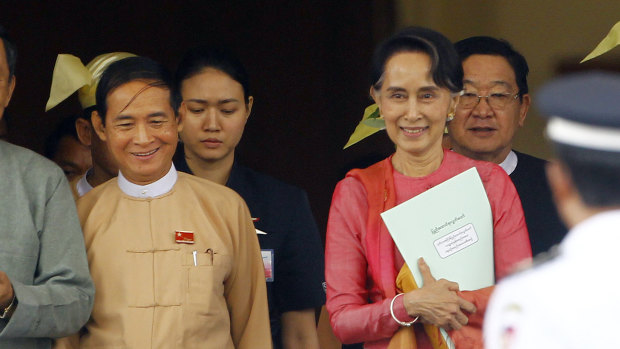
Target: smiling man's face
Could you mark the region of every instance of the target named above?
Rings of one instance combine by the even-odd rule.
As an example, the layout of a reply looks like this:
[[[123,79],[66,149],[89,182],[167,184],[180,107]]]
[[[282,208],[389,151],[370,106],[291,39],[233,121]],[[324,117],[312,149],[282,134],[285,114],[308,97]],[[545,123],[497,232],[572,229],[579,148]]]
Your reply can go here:
[[[136,184],[143,185],[154,182],[163,177],[170,169],[178,138],[177,134],[179,128],[175,114],[170,102],[170,91],[165,88],[154,86],[148,86],[148,82],[140,81],[132,81],[118,87],[110,92],[107,97],[107,110],[105,118],[105,125],[101,124],[101,120],[98,114],[93,115],[93,123],[99,137],[106,142],[108,149],[117,163],[122,174],[130,181]]]
[[[455,117],[448,125],[453,147],[455,151],[471,158],[499,163],[503,161],[511,150],[513,139],[518,129],[523,125],[530,103],[530,96],[527,94],[511,100],[504,108],[498,110],[490,107],[486,98],[481,98],[479,103],[472,108],[467,108],[457,105]],[[470,56],[463,61],[464,79],[464,90],[469,93],[473,93],[480,96],[487,96],[495,93],[506,94],[518,94],[518,90],[514,70],[503,56],[475,54]]]

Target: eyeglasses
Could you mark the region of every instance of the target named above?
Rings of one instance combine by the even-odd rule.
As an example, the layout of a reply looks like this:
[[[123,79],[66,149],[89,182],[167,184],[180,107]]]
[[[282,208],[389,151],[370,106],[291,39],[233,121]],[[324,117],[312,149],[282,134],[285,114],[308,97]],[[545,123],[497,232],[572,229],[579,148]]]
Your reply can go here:
[[[488,103],[491,108],[499,110],[504,108],[510,103],[518,98],[519,93],[514,94],[508,93],[493,93],[489,95],[485,96],[481,96],[474,93],[468,92],[464,92],[460,97],[458,106],[462,108],[470,109],[476,107],[479,103],[482,98],[486,98]]]

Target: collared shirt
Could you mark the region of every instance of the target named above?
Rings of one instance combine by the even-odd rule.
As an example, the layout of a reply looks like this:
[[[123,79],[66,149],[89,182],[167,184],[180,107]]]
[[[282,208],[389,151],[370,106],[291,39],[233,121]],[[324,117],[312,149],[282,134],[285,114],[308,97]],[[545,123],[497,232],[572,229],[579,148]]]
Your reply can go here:
[[[167,174],[155,182],[145,185],[139,185],[131,182],[124,177],[121,171],[119,171],[118,178],[118,184],[121,190],[128,195],[137,198],[151,198],[163,195],[169,192],[173,187],[177,180],[178,176],[175,166],[171,163],[171,167]]]
[[[76,189],[79,196],[80,197],[84,196],[88,192],[93,189],[93,187],[87,180],[87,178],[88,174],[92,171],[92,167],[86,171],[86,172],[78,181],[76,185]]]
[[[560,348],[564,349],[577,348],[620,348],[620,338],[617,334],[618,321],[617,315],[620,310],[620,299],[617,295],[618,282],[615,277],[620,259],[617,249],[620,239],[617,228],[620,224],[620,209],[597,214],[585,220],[572,228],[559,247],[559,255],[550,260],[504,280],[497,286],[487,310],[484,331],[486,348]]]
[[[516,168],[518,163],[518,159],[517,156],[514,151],[511,150],[509,154],[507,156],[502,163],[498,165],[509,175],[511,175]]]
[[[247,208],[239,196],[229,189],[200,178],[177,172],[172,165],[168,174],[151,184],[144,186],[131,183],[121,174],[116,178],[98,186],[78,201],[77,206],[82,224],[90,269],[98,293],[93,310],[85,331],[71,338],[59,340],[56,348],[75,348],[70,343],[79,340],[82,347],[171,348],[211,348],[216,349],[271,348],[263,266],[257,239]],[[175,238],[178,232],[191,233],[191,243],[181,243]]]

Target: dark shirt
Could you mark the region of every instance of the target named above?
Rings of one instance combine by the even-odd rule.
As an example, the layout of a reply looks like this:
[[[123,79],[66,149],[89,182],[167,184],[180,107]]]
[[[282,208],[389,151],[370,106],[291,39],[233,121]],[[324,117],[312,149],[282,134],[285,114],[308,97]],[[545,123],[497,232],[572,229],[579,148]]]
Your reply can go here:
[[[322,242],[305,192],[301,189],[277,180],[270,176],[256,172],[235,162],[226,186],[236,191],[247,203],[256,228],[266,233],[257,235],[263,252],[269,254],[269,250],[273,250],[273,281],[267,281],[267,290],[272,336],[274,343],[274,349],[282,348],[281,331],[281,316],[283,312],[322,307],[325,302],[325,293],[323,289],[324,273],[324,256]],[[173,159],[177,170],[192,174],[185,160],[182,146]]]
[[[548,251],[552,246],[560,242],[567,233],[567,229],[561,221],[558,215],[547,180],[545,172],[545,167],[546,161],[532,156],[514,151],[518,159],[517,167],[510,176],[521,199],[525,218],[529,234],[533,255]]]

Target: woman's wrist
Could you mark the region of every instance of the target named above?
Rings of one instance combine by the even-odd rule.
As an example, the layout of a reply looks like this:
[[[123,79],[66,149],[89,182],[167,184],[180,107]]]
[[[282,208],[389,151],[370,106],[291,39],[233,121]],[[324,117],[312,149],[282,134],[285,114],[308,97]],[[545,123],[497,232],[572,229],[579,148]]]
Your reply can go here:
[[[421,314],[419,307],[419,303],[417,301],[418,297],[417,296],[417,290],[412,291],[405,293],[402,298],[403,309],[406,314],[411,318],[419,317]]]
[[[395,322],[402,326],[410,326],[418,320],[419,316],[411,317],[407,311],[404,305],[404,295],[406,295],[402,293],[397,295],[390,301],[390,311],[391,315]]]

